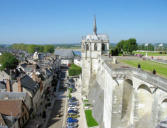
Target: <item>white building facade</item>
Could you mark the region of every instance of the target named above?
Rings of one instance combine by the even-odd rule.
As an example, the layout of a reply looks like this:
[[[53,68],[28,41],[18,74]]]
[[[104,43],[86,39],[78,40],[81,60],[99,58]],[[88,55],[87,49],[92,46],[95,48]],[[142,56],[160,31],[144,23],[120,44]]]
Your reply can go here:
[[[91,78],[92,77],[97,73],[97,71],[98,66],[101,56],[102,55],[106,54],[107,56],[109,53],[109,39],[107,35],[103,34],[97,34],[96,19],[95,17],[94,22],[94,27],[93,34],[89,35],[86,36],[82,38],[81,54],[82,58],[82,78],[83,94],[84,92],[86,96],[88,92],[89,83]]]

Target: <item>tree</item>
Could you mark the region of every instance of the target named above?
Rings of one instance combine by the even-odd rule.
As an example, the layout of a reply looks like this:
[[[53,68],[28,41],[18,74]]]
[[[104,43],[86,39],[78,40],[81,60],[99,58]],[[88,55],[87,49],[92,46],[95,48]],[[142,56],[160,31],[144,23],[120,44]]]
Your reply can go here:
[[[11,48],[19,50],[24,50],[28,52],[29,53],[34,53],[35,51],[42,52],[48,53],[46,52],[53,53],[54,51],[54,45],[42,45],[28,44],[24,44],[20,43],[22,44],[13,44],[11,47]]]
[[[54,51],[54,46],[52,45],[45,45],[44,48],[44,52],[46,52],[53,53]]]
[[[125,40],[121,40],[116,46],[117,49],[120,54],[123,50],[123,45],[125,44]]]
[[[137,45],[136,40],[137,39],[131,38],[128,40],[129,46],[128,52],[132,53],[133,51],[137,50],[138,46]]]
[[[11,69],[15,69],[17,66],[18,65],[18,61],[15,56],[10,53],[3,53],[0,57],[0,61],[1,67],[0,65],[0,70]]]
[[[136,40],[137,39],[131,38],[128,40],[122,40],[118,43],[116,47],[119,53],[129,54],[133,54],[132,53],[135,49],[136,51],[138,47],[136,41]]]
[[[150,44],[147,45],[149,46],[146,46],[143,44],[138,46],[138,50],[143,50],[154,51],[155,47],[154,49],[154,45]]]
[[[118,56],[119,54],[118,50],[119,49],[115,48],[110,50],[110,54],[113,56]]]

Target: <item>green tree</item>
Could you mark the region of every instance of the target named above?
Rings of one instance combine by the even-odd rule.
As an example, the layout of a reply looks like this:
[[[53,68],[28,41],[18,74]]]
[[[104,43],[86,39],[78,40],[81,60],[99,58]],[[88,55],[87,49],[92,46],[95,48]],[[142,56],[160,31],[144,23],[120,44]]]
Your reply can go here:
[[[54,51],[54,46],[52,45],[45,45],[44,48],[44,52],[46,52],[53,53]]]
[[[116,47],[119,53],[128,54],[132,54],[132,53],[135,49],[136,51],[138,47],[136,41],[136,40],[137,39],[131,38],[128,40],[122,40],[118,43]]]
[[[120,54],[123,50],[123,45],[125,44],[125,40],[122,40],[119,42],[118,43],[116,46],[117,49]]]
[[[131,37],[128,41],[129,47],[128,52],[132,53],[133,51],[137,50],[138,46],[136,42],[136,39],[132,38]]]
[[[1,63],[0,70],[10,69],[13,69],[17,67],[18,63],[18,61],[15,56],[10,53],[3,53],[0,57],[0,65]]]
[[[54,51],[54,45],[40,45],[28,44],[24,44],[20,43],[22,44],[13,44],[11,47],[11,48],[21,50],[27,51],[29,53],[34,53],[35,51],[42,52],[48,53],[46,52],[53,53]]]

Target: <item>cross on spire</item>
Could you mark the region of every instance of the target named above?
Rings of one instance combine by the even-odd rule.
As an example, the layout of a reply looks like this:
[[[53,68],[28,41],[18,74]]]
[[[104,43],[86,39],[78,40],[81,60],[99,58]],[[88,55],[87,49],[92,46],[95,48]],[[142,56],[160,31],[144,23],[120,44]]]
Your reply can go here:
[[[97,31],[96,22],[96,16],[94,16],[94,25],[93,32],[96,36],[97,35]]]

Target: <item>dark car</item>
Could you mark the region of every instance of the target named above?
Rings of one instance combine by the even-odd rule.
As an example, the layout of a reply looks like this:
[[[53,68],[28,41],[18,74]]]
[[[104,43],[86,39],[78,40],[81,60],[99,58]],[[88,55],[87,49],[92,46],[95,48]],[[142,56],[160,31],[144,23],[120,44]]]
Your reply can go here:
[[[77,114],[78,112],[73,110],[69,110],[68,113],[70,113]]]
[[[70,117],[68,117],[67,120],[68,123],[77,123],[79,121],[77,119]]]
[[[78,102],[70,102],[69,105],[73,105],[78,106]]]

